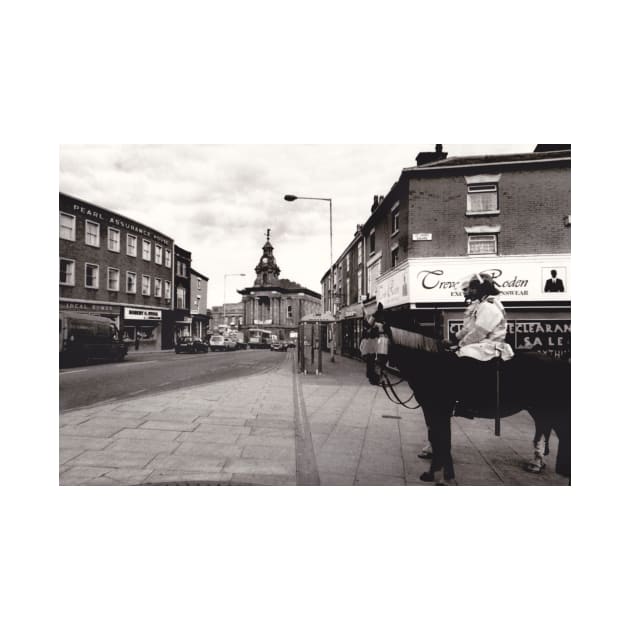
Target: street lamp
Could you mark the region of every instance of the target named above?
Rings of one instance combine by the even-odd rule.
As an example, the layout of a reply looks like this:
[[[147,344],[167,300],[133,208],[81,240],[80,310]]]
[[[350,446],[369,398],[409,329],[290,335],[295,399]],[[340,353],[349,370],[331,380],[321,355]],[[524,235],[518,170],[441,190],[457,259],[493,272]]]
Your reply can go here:
[[[320,198],[306,197],[291,195],[285,195],[283,200],[290,202],[300,199],[309,200],[317,200],[326,201],[329,203],[330,231],[330,301],[331,311],[333,318],[335,317],[334,306],[333,266],[333,240],[332,217],[332,198]],[[336,325],[334,320],[332,324],[331,362],[334,362],[335,358],[335,338],[336,332],[335,327]]]
[[[247,274],[241,273],[237,273],[239,274],[224,274],[224,300],[223,311],[224,325],[226,322],[226,281],[227,277],[245,276]]]

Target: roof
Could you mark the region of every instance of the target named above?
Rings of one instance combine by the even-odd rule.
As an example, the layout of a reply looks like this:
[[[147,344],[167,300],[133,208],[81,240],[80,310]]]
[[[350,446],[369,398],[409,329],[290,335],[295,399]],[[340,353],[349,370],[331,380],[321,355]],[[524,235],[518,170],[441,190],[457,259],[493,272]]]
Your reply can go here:
[[[209,280],[209,278],[197,271],[191,267],[190,269],[190,273],[195,275],[207,281]]]
[[[534,152],[511,154],[485,155],[453,157],[422,165],[421,167],[411,167],[403,169],[403,172],[408,172],[420,170],[430,170],[438,167],[465,166],[506,163],[538,161],[571,157],[571,151],[570,150],[558,150],[543,152]]]

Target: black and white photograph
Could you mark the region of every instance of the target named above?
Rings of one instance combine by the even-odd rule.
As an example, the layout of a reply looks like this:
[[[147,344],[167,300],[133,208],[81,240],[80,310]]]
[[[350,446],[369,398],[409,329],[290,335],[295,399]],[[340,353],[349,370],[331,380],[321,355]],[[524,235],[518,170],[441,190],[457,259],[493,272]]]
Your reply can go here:
[[[332,486],[459,485],[569,485],[571,473],[570,343],[571,300],[562,282],[570,263],[570,199],[571,145],[434,145],[61,145],[59,183],[59,332],[60,400],[59,481],[61,485],[328,485]],[[541,292],[540,274],[551,277]]]
[[[9,4],[3,13],[5,226],[6,268],[4,362],[5,583],[4,625],[12,628],[117,629],[393,629],[422,626],[492,630],[515,628],[617,627],[623,618],[626,515],[623,498],[625,449],[624,243],[625,94],[626,22],[610,2],[597,13],[585,5],[480,3],[366,2],[161,2],[41,3]]]

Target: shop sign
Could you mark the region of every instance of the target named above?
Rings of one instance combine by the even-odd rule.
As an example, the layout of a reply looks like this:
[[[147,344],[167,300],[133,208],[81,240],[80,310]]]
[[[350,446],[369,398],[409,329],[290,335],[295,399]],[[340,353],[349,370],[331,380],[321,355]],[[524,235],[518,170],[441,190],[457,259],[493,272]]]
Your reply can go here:
[[[475,273],[488,273],[500,288],[502,301],[531,301],[536,302],[571,301],[570,255],[553,256],[491,257],[441,258],[410,259],[401,271],[393,274],[386,273],[377,279],[376,298],[386,307],[404,303],[464,302],[461,283],[464,278]]]
[[[268,325],[272,324],[272,319],[262,320],[260,320],[254,319],[254,322],[252,322],[256,325]]]
[[[124,312],[124,319],[149,320],[161,320],[161,311],[157,310],[139,309],[125,307]]]
[[[102,314],[108,314],[118,316],[120,311],[117,307],[113,307],[109,305],[66,302],[60,302],[60,310],[69,310],[87,312],[94,312]]]
[[[409,302],[408,279],[408,266],[394,273],[389,273],[377,280],[376,289],[376,301],[382,303],[385,309],[387,308]]]
[[[543,319],[529,320],[508,320],[506,340],[515,350],[534,350],[558,357],[570,355],[571,337],[571,320],[547,320]],[[463,320],[450,320],[448,324],[449,338],[454,338],[455,334],[463,327]]]
[[[415,241],[431,241],[432,239],[432,233],[414,233],[412,236],[412,240]]]
[[[172,246],[172,241],[153,231],[149,230],[144,227],[121,217],[116,216],[102,209],[91,208],[74,202],[72,210],[93,220],[97,220],[101,222],[117,228],[123,228],[128,231],[136,233],[162,243],[167,246]]]

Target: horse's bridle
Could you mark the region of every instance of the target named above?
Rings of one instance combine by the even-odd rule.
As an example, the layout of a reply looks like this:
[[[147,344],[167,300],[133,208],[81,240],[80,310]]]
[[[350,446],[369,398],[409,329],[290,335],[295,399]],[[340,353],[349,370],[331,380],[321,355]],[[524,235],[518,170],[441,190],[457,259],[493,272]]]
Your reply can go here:
[[[417,409],[421,406],[419,402],[416,406],[410,406],[406,404],[415,396],[412,392],[411,396],[406,401],[402,401],[394,389],[394,385],[398,385],[405,379],[401,378],[396,384],[392,384],[386,371],[385,370],[381,370],[380,384],[387,396],[389,400],[395,404],[401,405],[407,409],[413,410]]]

